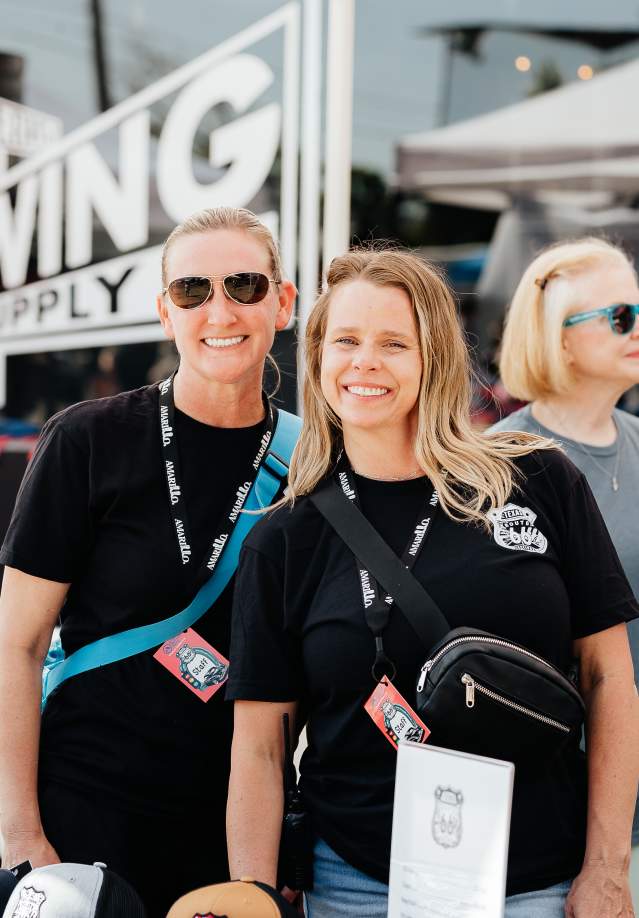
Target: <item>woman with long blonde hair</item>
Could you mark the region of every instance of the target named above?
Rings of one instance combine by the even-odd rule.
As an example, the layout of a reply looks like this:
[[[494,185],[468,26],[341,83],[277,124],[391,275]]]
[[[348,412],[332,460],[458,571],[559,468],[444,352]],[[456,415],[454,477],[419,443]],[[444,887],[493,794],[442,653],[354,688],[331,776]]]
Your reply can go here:
[[[608,886],[597,862],[610,836],[627,824],[633,790],[630,733],[621,734],[622,713],[635,705],[625,623],[638,610],[584,478],[550,442],[527,434],[486,436],[470,426],[470,364],[454,300],[439,272],[413,253],[391,250],[352,252],[334,260],[306,330],[303,431],[292,461],[287,501],[257,525],[243,548],[233,614],[232,667],[227,696],[236,700],[227,826],[231,872],[275,884],[282,813],[282,714],[307,718],[309,743],[301,762],[301,787],[315,830],[313,890],[307,894],[308,918],[381,918],[386,912],[397,731],[404,729],[390,716],[376,723],[364,707],[384,674],[410,708],[418,674],[427,653],[399,607],[387,603],[375,632],[368,615],[373,581],[316,508],[311,496],[334,475],[346,501],[354,500],[395,553],[400,554],[443,611],[451,627],[471,626],[517,641],[566,671],[575,652],[581,661],[581,690],[590,710],[590,795],[598,816],[586,830],[586,770],[574,744],[557,760],[517,771],[515,784],[508,879],[508,918],[562,916],[568,891],[579,916],[601,918]],[[613,801],[601,762],[615,755],[627,789]],[[629,914],[626,888],[621,882],[613,897],[618,914]]]
[[[530,263],[523,275],[509,307],[500,356],[500,374],[508,393],[529,403],[494,426],[495,431],[518,430],[555,438],[587,479],[605,521],[635,596],[639,596],[639,418],[615,407],[621,396],[639,381],[639,286],[634,266],[622,249],[596,236],[550,245]],[[639,622],[632,622],[628,629],[636,676],[639,672]],[[633,867],[639,883],[639,804],[632,829]]]

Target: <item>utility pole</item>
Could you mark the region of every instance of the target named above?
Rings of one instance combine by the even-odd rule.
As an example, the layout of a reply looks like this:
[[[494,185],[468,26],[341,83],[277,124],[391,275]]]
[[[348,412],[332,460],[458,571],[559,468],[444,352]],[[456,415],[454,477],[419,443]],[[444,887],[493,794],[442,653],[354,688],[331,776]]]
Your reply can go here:
[[[112,106],[110,95],[105,51],[101,0],[90,0],[91,27],[93,44],[97,88],[98,106],[100,112],[104,112]]]
[[[22,83],[24,67],[24,62],[21,56],[14,54],[0,51],[0,97],[18,103],[22,102]]]
[[[0,51],[0,100],[5,99],[19,104],[22,100],[22,83],[24,64],[23,58],[18,55]],[[7,147],[7,138],[0,136],[0,173],[6,171],[11,163],[9,151]]]

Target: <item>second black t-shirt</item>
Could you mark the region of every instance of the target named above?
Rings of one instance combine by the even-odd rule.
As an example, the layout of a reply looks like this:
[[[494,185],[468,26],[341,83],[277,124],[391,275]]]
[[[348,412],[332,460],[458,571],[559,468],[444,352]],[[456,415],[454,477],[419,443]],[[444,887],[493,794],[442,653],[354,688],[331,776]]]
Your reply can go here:
[[[364,619],[361,590],[354,557],[309,500],[301,497],[292,510],[286,506],[258,524],[246,541],[241,557],[234,609],[231,672],[227,696],[235,699],[301,702],[309,712],[308,746],[301,763],[302,786],[319,836],[353,866],[387,883],[388,875],[396,753],[362,707],[374,687],[371,674],[375,643]],[[506,538],[496,523],[489,532],[481,526],[454,522],[440,509],[425,547],[413,571],[431,594],[454,628],[465,624],[517,641],[565,670],[571,662],[573,640],[636,617],[637,607],[587,484],[577,470],[557,451],[532,454],[518,461],[524,479],[503,511],[507,520],[513,509],[535,529],[534,550],[524,550],[514,537]],[[585,769],[582,755],[575,748],[562,759],[516,774],[511,833],[508,889],[510,894],[545,887],[577,874],[583,856],[585,824]],[[427,481],[378,482],[356,476],[363,511],[393,549],[400,554],[430,493]],[[386,651],[397,667],[396,688],[413,704],[417,675],[428,653],[399,609],[394,607],[384,641]]]

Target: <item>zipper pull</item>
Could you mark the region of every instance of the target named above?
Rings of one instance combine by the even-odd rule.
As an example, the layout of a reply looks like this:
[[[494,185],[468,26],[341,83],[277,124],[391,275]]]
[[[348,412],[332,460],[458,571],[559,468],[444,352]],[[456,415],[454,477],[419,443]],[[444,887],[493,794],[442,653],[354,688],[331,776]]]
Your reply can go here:
[[[421,693],[424,687],[427,677],[428,673],[433,665],[433,660],[428,660],[422,667],[416,690],[418,694]]]
[[[461,681],[466,687],[466,706],[469,708],[473,708],[475,704],[475,683],[472,677],[467,674],[463,674]]]

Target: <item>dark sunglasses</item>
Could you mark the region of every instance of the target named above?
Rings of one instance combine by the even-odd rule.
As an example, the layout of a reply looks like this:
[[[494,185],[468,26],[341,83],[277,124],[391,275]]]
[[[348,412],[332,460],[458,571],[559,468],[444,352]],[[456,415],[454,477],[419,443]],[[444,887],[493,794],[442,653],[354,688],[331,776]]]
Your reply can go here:
[[[279,283],[260,272],[240,272],[223,276],[188,276],[175,279],[163,290],[163,294],[168,293],[175,306],[184,309],[194,309],[206,303],[213,293],[215,280],[221,280],[225,295],[231,300],[241,305],[253,305],[263,301],[268,292],[270,283]]]
[[[639,305],[631,304],[616,304],[610,306],[572,315],[565,319],[563,323],[563,327],[568,327],[602,315],[606,315],[611,329],[615,334],[624,335],[630,333],[634,328],[637,314],[639,314]]]

